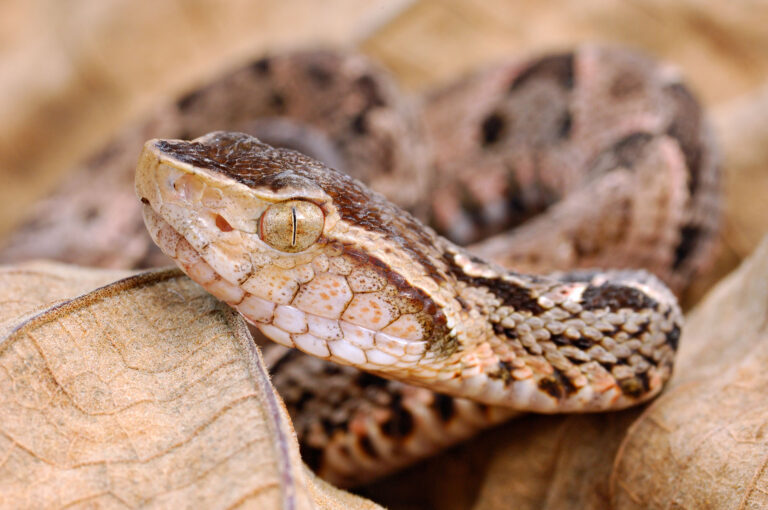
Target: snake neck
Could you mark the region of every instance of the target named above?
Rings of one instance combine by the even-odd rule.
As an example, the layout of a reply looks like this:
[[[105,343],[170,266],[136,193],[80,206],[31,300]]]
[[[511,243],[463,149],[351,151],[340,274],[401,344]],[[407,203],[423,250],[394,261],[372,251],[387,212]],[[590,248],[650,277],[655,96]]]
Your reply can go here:
[[[441,362],[444,367],[456,360],[455,369],[461,376],[464,394],[480,387],[485,397],[500,399],[510,398],[510,389],[520,392],[531,383],[535,383],[535,406],[545,411],[555,401],[560,409],[569,402],[582,402],[584,389],[594,398],[594,387],[603,388],[616,401],[627,403],[647,398],[658,390],[669,375],[680,332],[680,313],[669,290],[653,276],[643,271],[580,271],[548,277],[521,274],[505,270],[469,255],[460,248],[446,247],[445,259],[448,271],[456,280],[456,298],[461,308],[453,321],[448,338],[434,344],[448,354]]]

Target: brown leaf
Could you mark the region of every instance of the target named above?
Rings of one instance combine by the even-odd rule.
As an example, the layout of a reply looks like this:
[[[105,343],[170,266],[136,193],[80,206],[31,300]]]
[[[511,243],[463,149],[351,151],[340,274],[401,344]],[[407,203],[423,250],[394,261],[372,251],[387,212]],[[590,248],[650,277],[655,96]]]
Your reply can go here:
[[[12,327],[22,321],[24,316],[30,316],[47,308],[58,302],[87,292],[95,288],[129,275],[130,271],[121,271],[86,269],[50,262],[39,261],[12,266],[0,266],[0,338],[4,337]]]
[[[608,482],[614,454],[627,428],[638,414],[637,409],[617,413],[561,417],[532,416],[509,427],[518,433],[507,435],[515,441],[506,440],[495,452],[474,509],[485,510],[510,508],[509,504],[518,509],[554,509],[572,508],[589,509],[608,508]]]
[[[741,257],[745,257],[756,248],[762,238],[768,231],[768,202],[764,199],[768,191],[768,174],[765,170],[768,159],[768,83],[764,83],[761,87],[746,95],[726,104],[713,111],[713,120],[724,151],[724,209],[726,213],[726,221],[723,234],[729,246]]]
[[[629,426],[640,412],[634,409],[616,413],[569,416],[528,415],[484,434],[397,476],[367,488],[364,494],[392,508],[438,508],[442,510],[458,510],[469,508],[480,510],[499,510],[511,508],[518,510],[609,509],[609,479],[615,454]],[[417,493],[417,504],[406,505],[414,500]]]
[[[617,457],[612,483],[613,503],[616,508],[765,508],[768,504],[768,437],[766,430],[768,406],[764,391],[768,386],[768,373],[765,369],[768,358],[768,237],[738,271],[722,282],[688,318],[688,327],[682,338],[682,359],[671,388],[645,412],[631,428]]]
[[[78,506],[145,507],[356,508],[379,508],[375,505],[317,481],[301,464],[295,437],[282,402],[270,384],[267,372],[242,319],[176,270],[151,272],[124,279],[68,301],[63,301],[29,318],[30,311],[45,302],[81,292],[83,286],[102,283],[109,273],[38,266],[36,270],[10,268],[1,273],[4,302],[11,302],[9,291],[22,293],[37,289],[28,301],[15,304],[24,317],[0,341],[0,505],[5,508]]]

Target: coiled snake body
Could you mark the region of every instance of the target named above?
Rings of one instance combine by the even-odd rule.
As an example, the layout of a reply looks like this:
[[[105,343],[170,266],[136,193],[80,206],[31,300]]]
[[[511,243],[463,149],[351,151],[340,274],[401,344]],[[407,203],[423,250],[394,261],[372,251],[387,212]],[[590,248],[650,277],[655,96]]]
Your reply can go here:
[[[326,360],[460,397],[453,400],[386,383],[397,399],[382,400],[401,409],[376,419],[376,403],[342,419],[344,434],[334,428],[334,411],[320,410],[322,419],[296,423],[301,435],[324,477],[343,484],[385,472],[519,411],[577,412],[624,408],[656,396],[671,373],[682,317],[673,293],[654,276],[639,270],[580,270],[547,276],[517,274],[463,250],[358,181],[295,151],[273,148],[246,134],[215,131],[194,141],[154,140],[146,143],[136,175],[136,186],[152,238],[191,278],[234,307],[273,341]],[[678,291],[701,269],[716,223],[717,171],[706,128],[690,95],[669,73],[642,58],[612,50],[585,49],[579,57],[546,57],[537,63],[490,70],[437,94],[426,111],[431,143],[441,144],[430,176],[417,178],[397,194],[391,184],[408,182],[395,174],[419,168],[417,147],[393,154],[412,154],[413,160],[389,159],[395,177],[377,174],[357,176],[390,184],[389,193],[415,213],[428,216],[441,231],[462,242],[476,241],[475,232],[496,236],[475,247],[477,253],[502,264],[531,270],[600,265],[652,268]],[[287,123],[280,129],[289,143],[333,162],[335,152]],[[323,364],[298,377],[301,394],[287,399],[290,407],[314,398],[311,376],[334,379]],[[494,99],[451,122],[443,104],[470,104],[463,96]],[[352,121],[353,131],[364,131],[378,121],[371,101]],[[510,212],[521,211],[517,224],[538,208],[548,213],[507,234]],[[413,191],[435,186],[426,214]],[[598,73],[586,100],[572,82],[581,75],[586,84]],[[371,379],[358,381],[375,391],[362,399],[375,402],[382,385]],[[601,109],[594,96],[608,89],[615,104]],[[564,103],[557,99],[568,88],[574,97]],[[403,406],[409,395],[423,405]]]
[[[130,129],[86,166],[82,182],[74,178],[32,233],[13,242],[5,255],[24,257],[24,248],[40,238],[72,249],[63,257],[80,262],[155,260],[137,239],[118,253],[114,237],[135,228],[127,197],[90,191],[107,177],[116,194],[125,193],[124,178],[108,177],[105,167],[128,176],[139,140],[163,137],[146,144],[135,179],[146,222],[156,243],[194,279],[234,307],[274,340],[320,357],[315,359],[277,346],[264,351],[291,414],[307,461],[332,482],[347,485],[391,471],[523,410],[562,412],[623,408],[654,396],[669,376],[680,328],[680,311],[672,294],[657,278],[631,268],[648,268],[678,294],[706,265],[717,224],[718,180],[716,157],[697,103],[672,70],[625,50],[586,46],[573,52],[493,66],[428,96],[418,110],[399,95],[391,79],[361,56],[330,52],[301,52],[259,60],[181,98],[144,124]],[[294,148],[314,158],[270,147],[246,135],[220,132],[184,142],[213,129],[241,130],[271,144]],[[89,218],[88,229],[50,233],[57,222],[72,225],[71,216]],[[468,252],[423,225],[402,207],[458,244],[477,243]],[[396,205],[335,170],[343,170],[388,196]],[[349,365],[403,381],[387,380],[353,370]],[[526,276],[576,268],[584,269],[547,276]],[[452,398],[415,385],[469,398]]]

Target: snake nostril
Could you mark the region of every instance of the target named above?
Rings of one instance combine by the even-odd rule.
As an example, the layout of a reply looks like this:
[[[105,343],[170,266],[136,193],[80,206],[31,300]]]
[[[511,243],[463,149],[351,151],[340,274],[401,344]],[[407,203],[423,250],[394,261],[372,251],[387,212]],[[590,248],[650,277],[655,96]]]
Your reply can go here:
[[[233,228],[225,218],[218,214],[216,214],[215,219],[215,223],[217,227],[223,232],[229,232],[233,230]]]

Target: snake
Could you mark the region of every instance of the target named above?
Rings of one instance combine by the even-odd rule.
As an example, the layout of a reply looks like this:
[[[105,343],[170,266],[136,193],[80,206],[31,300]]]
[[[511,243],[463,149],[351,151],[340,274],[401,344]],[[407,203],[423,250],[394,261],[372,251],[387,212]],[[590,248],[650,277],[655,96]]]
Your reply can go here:
[[[146,144],[136,171],[136,190],[144,206],[144,218],[153,240],[184,272],[213,295],[232,306],[271,340],[314,356],[448,394],[523,411],[552,412],[599,411],[629,407],[656,395],[670,375],[683,318],[673,294],[651,274],[640,271],[574,271],[555,277],[519,274],[486,262],[436,234],[407,213],[353,179],[293,150],[275,149],[244,133],[214,132],[189,142],[154,139]]]
[[[19,236],[4,253],[23,254],[31,239],[64,239],[61,259],[140,266],[160,259],[139,238],[126,245],[126,234],[136,232],[142,215],[154,242],[197,282],[234,307],[278,345],[265,346],[264,355],[294,422],[305,461],[323,477],[344,487],[391,472],[521,412],[588,412],[623,408],[652,399],[669,377],[683,319],[675,299],[707,267],[718,225],[719,191],[718,153],[698,103],[673,68],[626,49],[587,45],[571,51],[497,63],[413,101],[402,95],[385,71],[358,54],[334,51],[299,51],[256,60],[161,107],[151,119],[128,128],[83,167],[29,224],[34,235]],[[124,182],[133,177],[136,146],[148,138],[160,138],[147,143],[134,179],[140,202],[125,196]],[[88,218],[88,228],[66,232],[51,228],[73,216]],[[111,193],[93,191],[106,179]],[[117,233],[126,249],[115,251]],[[239,131],[206,134],[211,128]]]
[[[555,278],[511,272],[477,257],[444,238],[360,182],[298,152],[274,148],[249,135],[235,132],[214,132],[189,142],[153,139],[146,143],[136,172],[136,191],[144,206],[144,218],[153,240],[198,284],[233,307],[272,341],[333,362],[350,365],[445,393],[524,411],[546,412],[593,411],[625,408],[654,396],[669,377],[683,318],[674,296],[658,279],[643,271],[574,271]]]

